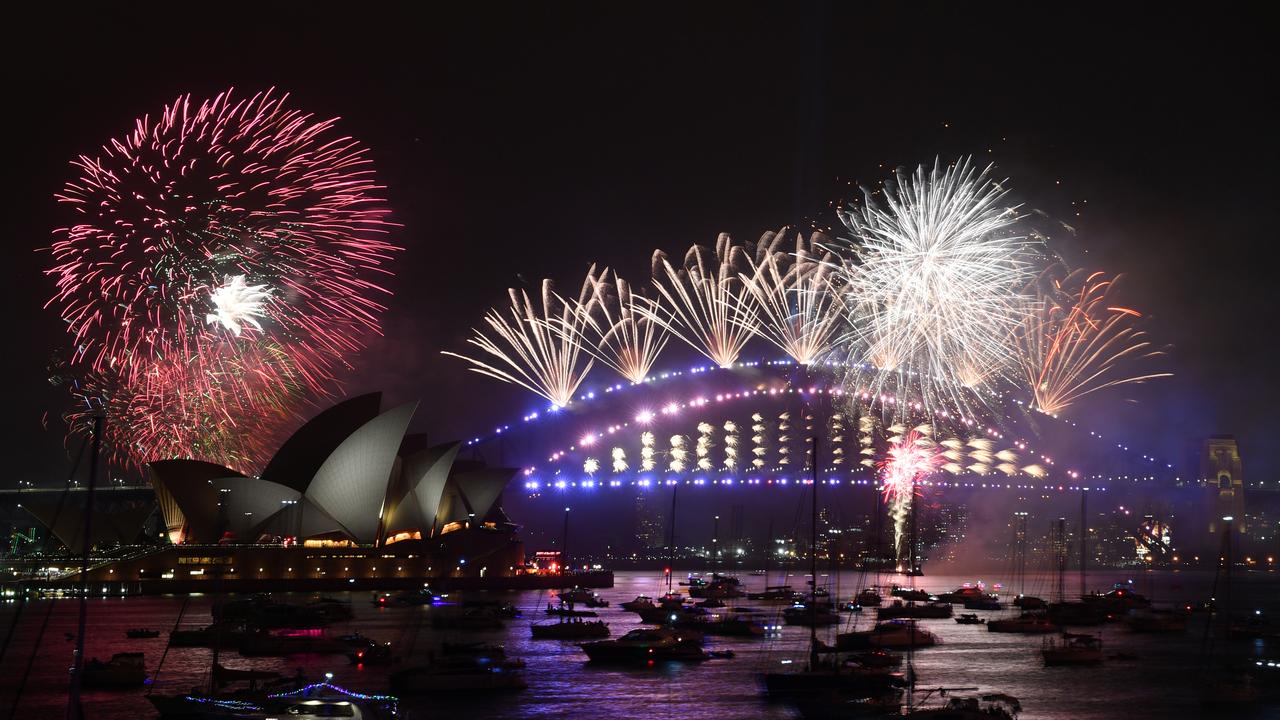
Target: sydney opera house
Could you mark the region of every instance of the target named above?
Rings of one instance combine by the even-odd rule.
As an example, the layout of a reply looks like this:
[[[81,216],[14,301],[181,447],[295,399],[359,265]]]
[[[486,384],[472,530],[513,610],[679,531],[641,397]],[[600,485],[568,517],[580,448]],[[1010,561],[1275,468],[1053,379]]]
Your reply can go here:
[[[91,568],[89,582],[131,591],[197,589],[248,590],[287,586],[292,589],[419,586],[426,580],[457,586],[519,587],[538,583],[523,573],[524,548],[499,503],[504,488],[518,471],[458,458],[461,443],[427,444],[425,436],[406,433],[417,406],[415,401],[384,410],[378,392],[349,399],[318,414],[284,442],[259,477],[250,477],[211,463],[182,459],[153,462],[146,467],[169,541]]]

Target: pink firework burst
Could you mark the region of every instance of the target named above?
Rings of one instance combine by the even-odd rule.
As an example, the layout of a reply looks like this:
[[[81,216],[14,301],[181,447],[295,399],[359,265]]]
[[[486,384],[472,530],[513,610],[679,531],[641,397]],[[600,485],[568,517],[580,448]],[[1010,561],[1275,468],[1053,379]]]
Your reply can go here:
[[[889,502],[908,500],[916,494],[917,482],[922,478],[931,474],[937,469],[939,462],[938,454],[931,440],[917,430],[911,430],[898,441],[889,446],[886,459],[880,463],[883,481],[881,491]]]
[[[57,230],[50,250],[57,291],[49,301],[66,323],[75,348],[68,364],[106,404],[129,459],[143,463],[162,451],[253,465],[243,449],[220,451],[216,438],[229,426],[266,434],[294,415],[299,399],[332,392],[337,372],[378,328],[386,265],[398,248],[387,239],[392,223],[365,146],[336,129],[336,120],[321,120],[288,106],[288,96],[270,90],[241,99],[231,90],[204,101],[182,96],[156,116],[138,119],[129,133],[72,162],[79,173],[55,197],[74,212],[74,223]],[[139,421],[150,412],[162,418],[176,413],[183,421],[167,425]]]

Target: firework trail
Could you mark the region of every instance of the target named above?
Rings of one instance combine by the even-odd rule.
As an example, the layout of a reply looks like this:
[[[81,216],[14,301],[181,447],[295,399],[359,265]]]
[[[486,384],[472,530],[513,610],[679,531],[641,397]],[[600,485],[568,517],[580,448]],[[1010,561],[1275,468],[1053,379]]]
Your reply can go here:
[[[916,494],[918,481],[938,470],[939,455],[935,444],[930,438],[932,428],[924,424],[902,435],[892,437],[884,460],[880,464],[882,479],[881,491],[884,496],[894,523],[895,546],[899,558],[909,557],[911,552],[907,545],[906,532],[909,513]]]
[[[468,341],[491,358],[487,361],[447,351],[442,354],[466,360],[474,372],[523,387],[550,401],[556,407],[566,407],[572,400],[575,392],[594,364],[589,357],[582,363],[584,352],[580,339],[586,320],[578,308],[588,302],[590,286],[586,286],[576,302],[566,302],[555,294],[550,279],[542,282],[541,305],[536,305],[524,290],[509,289],[510,304],[505,313],[499,309],[491,309],[484,318],[494,338],[477,329]]]
[[[1009,339],[1023,319],[1022,290],[1031,279],[1032,242],[1015,231],[1016,211],[1001,204],[1007,192],[988,177],[989,168],[978,172],[965,160],[956,165],[900,174],[886,191],[884,208],[868,197],[862,207],[842,213],[841,218],[854,239],[830,244],[839,259],[838,273],[850,326],[838,343],[853,368],[872,366],[880,371],[855,373],[871,384],[876,394],[889,391],[901,397],[918,396],[931,413],[949,407],[964,411],[984,402],[980,393],[1013,368],[1017,357]]]
[[[737,270],[743,263],[743,248],[733,245],[727,233],[718,236],[714,253],[696,244],[687,252],[682,266],[678,268],[672,265],[664,252],[656,251],[652,259],[653,283],[660,296],[659,306],[648,313],[651,319],[665,327],[674,335],[723,368],[731,367],[752,335],[755,322],[754,305],[746,298]]]
[[[608,268],[596,273],[594,266],[589,270],[585,281],[591,292],[583,291],[590,299],[576,307],[584,322],[565,328],[570,332],[590,328],[591,334],[579,334],[586,351],[634,384],[644,382],[661,352],[670,339],[666,326],[653,320],[656,309],[654,301],[643,295],[634,293],[629,283],[614,272],[610,281]]]
[[[249,469],[264,458],[259,453],[205,442],[242,433],[233,423],[252,424],[252,432],[268,436],[295,417],[307,394],[324,396],[333,391],[336,373],[378,328],[386,264],[398,249],[385,238],[392,225],[365,146],[337,130],[335,119],[321,120],[289,106],[288,96],[270,90],[241,99],[232,90],[203,101],[182,96],[158,114],[138,119],[130,132],[73,161],[77,174],[55,197],[73,214],[73,222],[55,231],[50,251],[56,292],[48,302],[64,319],[76,353],[68,360],[81,392],[102,392],[89,402],[105,406],[119,452],[136,464],[152,459],[159,449]],[[210,423],[183,422],[153,429],[140,418],[164,418],[173,397],[182,399],[183,415]],[[278,387],[289,387],[295,398],[281,397]]]
[[[1135,370],[1148,360],[1163,355],[1134,324],[1143,316],[1135,310],[1115,304],[1111,296],[1118,280],[1100,272],[1088,273],[1078,270],[1062,278],[1042,278],[1040,297],[1017,336],[1024,377],[1032,391],[1035,406],[1043,412],[1057,415],[1086,395],[1112,387],[1172,375],[1168,373],[1145,373]]]
[[[759,241],[755,260],[748,259],[749,272],[739,275],[746,292],[733,297],[749,306],[740,308],[737,316],[750,321],[749,330],[776,346],[801,365],[813,364],[828,351],[839,328],[842,312],[839,293],[834,286],[834,255],[816,251],[812,240],[808,241],[797,235],[793,253],[779,249],[786,230],[776,233],[766,233]]]

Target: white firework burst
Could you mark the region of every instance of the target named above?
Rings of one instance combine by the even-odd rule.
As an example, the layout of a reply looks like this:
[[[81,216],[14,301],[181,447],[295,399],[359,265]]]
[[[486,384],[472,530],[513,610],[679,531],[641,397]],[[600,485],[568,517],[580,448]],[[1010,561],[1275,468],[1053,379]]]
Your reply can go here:
[[[206,324],[217,323],[237,336],[241,335],[243,327],[247,325],[261,332],[262,327],[257,318],[266,316],[266,304],[271,295],[270,288],[266,285],[248,285],[244,275],[227,277],[224,284],[210,292],[210,298],[214,311],[206,315]]]
[[[748,261],[750,272],[740,275],[746,292],[736,297],[749,306],[739,310],[738,316],[751,321],[748,329],[776,346],[801,365],[812,365],[828,352],[839,329],[843,310],[834,282],[835,271],[833,254],[815,252],[814,243],[797,234],[793,253],[782,248],[785,231],[766,233],[757,245],[756,258]]]
[[[670,339],[665,325],[654,320],[655,301],[633,291],[629,283],[615,272],[606,268],[597,273],[594,264],[588,272],[582,295],[589,299],[576,307],[583,322],[567,328],[571,333],[575,327],[590,330],[590,336],[582,338],[584,346],[591,355],[616,371],[630,382],[637,384],[645,381],[657,358]]]
[[[728,234],[719,234],[714,253],[696,244],[687,252],[682,267],[673,266],[663,251],[656,251],[653,257],[653,282],[661,301],[649,313],[650,317],[722,368],[731,367],[752,335],[755,316],[752,303],[743,296],[744,291],[737,271],[743,264],[742,247],[734,246]]]
[[[509,290],[511,306],[505,310],[491,309],[483,318],[495,336],[491,338],[477,328],[468,342],[484,351],[492,359],[487,361],[447,351],[442,354],[460,358],[470,363],[475,372],[523,387],[545,398],[558,407],[567,406],[594,363],[588,356],[583,364],[583,347],[579,341],[583,320],[574,303],[566,303],[554,293],[551,281],[543,280],[540,307],[535,304],[524,290]]]
[[[839,273],[850,326],[840,345],[851,365],[880,369],[860,374],[876,391],[918,396],[932,412],[948,407],[966,411],[985,404],[983,392],[1007,377],[1014,367],[1018,356],[1011,340],[1025,313],[1023,292],[1033,275],[1034,241],[1016,232],[1017,210],[1003,205],[1007,190],[989,178],[989,168],[978,171],[966,160],[945,168],[936,163],[930,171],[921,166],[909,175],[901,172],[885,192],[883,208],[868,195],[862,207],[842,213],[841,218],[853,236],[851,240],[832,243],[831,248],[839,257]]]

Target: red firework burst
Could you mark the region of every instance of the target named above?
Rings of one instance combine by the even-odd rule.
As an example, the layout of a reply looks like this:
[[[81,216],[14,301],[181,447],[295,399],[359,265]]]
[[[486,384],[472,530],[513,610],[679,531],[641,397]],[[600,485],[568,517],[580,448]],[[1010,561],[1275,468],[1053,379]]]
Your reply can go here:
[[[75,223],[56,231],[51,251],[57,288],[48,305],[56,307],[74,341],[70,367],[105,402],[129,459],[142,463],[164,452],[253,465],[241,442],[223,451],[212,439],[247,424],[266,434],[292,415],[300,397],[331,392],[336,372],[379,326],[381,278],[396,247],[386,239],[389,213],[364,145],[337,132],[334,120],[320,120],[287,106],[288,96],[268,91],[240,100],[231,90],[200,102],[182,96],[156,117],[143,116],[127,135],[103,145],[101,154],[72,161],[79,174],[55,196],[75,212]],[[182,422],[155,422],[176,415]]]

